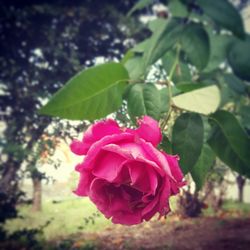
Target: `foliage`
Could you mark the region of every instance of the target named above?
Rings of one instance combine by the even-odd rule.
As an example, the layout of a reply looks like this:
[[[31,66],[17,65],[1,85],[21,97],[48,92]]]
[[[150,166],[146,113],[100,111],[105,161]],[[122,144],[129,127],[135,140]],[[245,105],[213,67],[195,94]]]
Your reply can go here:
[[[208,1],[198,0],[194,1],[186,0],[170,1],[171,18],[166,12],[165,18],[158,18],[150,22],[147,27],[151,33],[150,37],[138,44],[126,54],[120,66],[125,73],[127,69],[129,77],[120,76],[118,71],[114,73],[113,85],[118,85],[121,81],[126,82],[127,90],[123,88],[116,89],[116,96],[123,96],[128,106],[128,114],[131,120],[135,121],[138,116],[148,114],[160,121],[161,127],[171,146],[173,153],[180,155],[180,163],[184,173],[191,173],[196,184],[197,190],[201,188],[205,180],[206,175],[214,161],[214,156],[218,157],[233,170],[248,177],[250,176],[250,161],[248,152],[250,140],[249,135],[249,124],[243,116],[241,110],[249,107],[249,63],[250,59],[248,54],[250,43],[249,36],[244,30],[243,22],[240,14],[234,6],[227,0],[220,0],[213,4]],[[41,111],[45,114],[71,119],[72,113],[52,111],[57,109],[62,93],[76,85],[72,79],[63,89],[59,91]],[[110,94],[103,91],[101,100],[97,102],[100,107],[108,107],[100,114],[95,107],[91,109],[91,118],[96,119],[107,116],[113,111],[117,110],[118,103],[112,101]],[[99,94],[99,89],[95,82],[102,78],[105,84],[107,73],[98,71],[100,66],[95,66],[88,70],[93,73],[94,78],[87,81],[93,93]],[[88,119],[89,105],[74,110],[74,118]],[[151,1],[140,1],[132,8],[129,15],[148,6]],[[151,80],[153,65],[159,65],[162,73],[158,78]],[[67,101],[68,106],[73,105],[78,95],[77,91],[69,93],[70,97]],[[88,98],[88,102],[96,102],[94,94]],[[112,70],[116,71],[114,64],[103,64],[103,68],[114,65]],[[168,88],[163,88],[158,84],[164,84]],[[51,107],[48,112],[47,107]]]
[[[40,110],[40,113],[50,114],[62,117],[79,120],[84,118],[89,120],[96,119],[116,110],[121,106],[122,100],[122,94],[125,88],[125,80],[128,79],[128,74],[122,64],[114,63],[109,63],[97,66],[94,69],[88,69],[80,73],[67,83],[64,88],[59,91],[49,103]],[[108,104],[112,102],[112,106]]]
[[[44,151],[45,143],[49,148],[50,153],[54,146],[53,140],[70,136],[71,126],[67,121],[61,121],[38,115],[38,110],[64,83],[71,76],[77,72],[95,63],[98,57],[103,60],[119,58],[121,53],[127,48],[126,39],[130,37],[132,30],[136,31],[133,27],[133,20],[129,21],[124,17],[131,6],[130,1],[115,1],[111,3],[104,1],[45,1],[1,1],[0,12],[0,40],[1,44],[0,63],[1,67],[0,80],[0,104],[1,126],[4,126],[3,132],[0,136],[1,141],[0,146],[0,206],[14,208],[17,200],[19,177],[23,179],[23,172],[19,172],[22,165],[32,175],[41,176],[41,172],[37,170],[38,161],[41,157],[41,150]],[[108,104],[104,109],[110,112],[117,108],[121,101],[119,97],[115,96],[117,103],[112,109]],[[114,85],[112,89],[123,89],[123,84],[118,84],[118,88]],[[75,129],[84,129],[84,123]],[[111,94],[108,90],[106,94]]]
[[[157,89],[155,85],[150,83],[146,84],[142,84],[138,83],[133,85],[129,89],[127,93],[128,97],[127,99],[128,113],[135,123],[136,123],[134,119],[136,117],[141,117],[141,116],[146,114],[158,120],[167,112],[168,108],[168,102],[167,91],[164,89],[160,89],[162,90]]]

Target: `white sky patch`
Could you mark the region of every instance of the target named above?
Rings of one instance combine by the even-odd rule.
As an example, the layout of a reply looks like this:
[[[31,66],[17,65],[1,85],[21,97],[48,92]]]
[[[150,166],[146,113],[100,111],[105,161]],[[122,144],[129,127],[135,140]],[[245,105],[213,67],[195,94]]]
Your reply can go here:
[[[247,7],[244,9],[243,8],[242,14],[244,22],[246,32],[250,33],[250,2]]]
[[[78,156],[74,154],[70,151],[69,144],[67,144],[63,142],[61,142],[59,146],[57,148],[54,155],[53,156],[53,160],[55,161],[60,160],[61,162],[60,166],[56,169],[53,165],[46,163],[38,167],[38,169],[42,172],[46,173],[46,175],[60,182],[67,182],[71,174],[74,170],[76,165],[81,162],[83,161],[84,156]]]

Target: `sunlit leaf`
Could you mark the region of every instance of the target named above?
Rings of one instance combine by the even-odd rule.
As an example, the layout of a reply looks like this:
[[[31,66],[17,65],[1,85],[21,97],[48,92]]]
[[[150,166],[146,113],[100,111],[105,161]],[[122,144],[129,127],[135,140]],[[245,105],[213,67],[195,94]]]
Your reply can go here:
[[[215,112],[218,107],[219,107],[220,101],[220,93],[218,88],[216,85],[212,85],[207,87],[201,88],[182,94],[176,96],[172,99],[175,106],[182,109],[186,110],[203,114],[209,114]]]

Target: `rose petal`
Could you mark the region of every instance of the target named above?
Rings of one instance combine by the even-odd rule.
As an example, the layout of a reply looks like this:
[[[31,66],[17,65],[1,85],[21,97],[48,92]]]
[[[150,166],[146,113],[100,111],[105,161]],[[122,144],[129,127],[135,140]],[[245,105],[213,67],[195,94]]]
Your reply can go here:
[[[80,178],[79,183],[75,191],[73,192],[77,195],[80,196],[88,196],[89,190],[90,185],[92,181],[94,178],[92,174],[90,172],[86,171],[82,171],[80,174]]]
[[[112,220],[112,221],[114,224],[118,224],[129,225],[127,226],[139,224],[142,222],[141,212],[139,211],[128,213],[129,212],[124,212],[120,211],[122,212],[116,212],[113,217]]]
[[[180,183],[177,183],[173,181],[170,181],[171,191],[171,195],[175,195],[179,193],[180,191],[180,187],[184,186],[186,184],[184,183],[183,182],[181,186]]]
[[[122,133],[124,134],[118,134],[106,136],[93,144],[90,148],[87,155],[86,154],[83,164],[80,166],[82,167],[77,170],[80,171],[82,170],[80,169],[92,169],[94,166],[98,155],[104,146],[105,146],[111,143],[117,143],[124,140],[125,141],[132,141],[134,140],[134,136],[130,134],[126,133]]]
[[[108,185],[107,181],[104,180],[99,178],[95,178],[92,182],[89,189],[89,197],[95,204],[100,211],[105,214],[106,217],[109,218],[112,216],[106,214],[105,213],[109,208],[110,204],[110,200],[107,193],[106,186]]]
[[[157,121],[152,118],[148,116],[144,116],[143,118],[138,121],[139,125],[139,128],[134,130],[130,129],[128,129],[125,131],[136,135],[140,138],[144,139],[146,141],[151,143],[155,146],[156,146],[161,142],[162,138],[162,136],[160,128]]]
[[[70,148],[73,153],[77,155],[85,155],[88,149],[89,148],[85,146],[87,145],[85,144],[81,141],[77,140],[73,140],[71,144],[70,143]]]
[[[163,154],[163,153],[158,150],[150,143],[144,142],[143,139],[139,139],[143,142],[141,144],[144,150],[147,154],[147,159],[149,159],[154,162],[164,170],[166,175],[170,178],[174,179],[173,175],[172,175],[170,167],[168,162],[166,158]]]
[[[128,169],[126,165],[126,164],[130,162],[130,160],[126,160],[126,161],[122,163],[121,167],[118,171],[117,177],[113,180],[113,182],[119,185],[120,184],[127,184],[131,182],[131,181]]]
[[[133,203],[134,202],[139,203],[137,202],[141,200],[142,193],[135,190],[132,187],[124,185],[122,186],[121,186],[117,196],[113,196],[110,209],[109,211],[112,215],[112,222],[116,224],[133,225],[138,224],[142,222],[141,213],[141,212],[132,205]]]
[[[155,195],[157,187],[158,187],[158,176],[159,176],[154,169],[150,169],[148,168],[147,170],[149,178],[150,185],[151,191],[150,193],[153,195]]]
[[[133,187],[141,191],[141,192],[154,195],[158,184],[157,179],[157,174],[152,168],[151,170],[151,166],[147,166],[147,164],[141,162],[135,161],[131,161],[128,166],[131,179],[131,183],[132,187]]]
[[[164,180],[163,184],[163,188],[161,192],[161,194],[159,198],[159,212],[161,216],[163,216],[170,212],[169,200],[171,193],[170,181],[169,178],[166,177]]]
[[[133,142],[125,142],[119,143],[119,147],[124,150],[127,150],[133,157],[135,159],[140,156],[145,158],[145,153],[140,145],[136,144],[133,140]]]
[[[119,134],[122,133],[122,132],[119,126],[114,120],[110,119],[106,120],[100,121],[90,126],[85,132],[82,141],[74,140],[71,145],[70,147],[71,147],[72,152],[78,155],[82,155],[87,154],[88,151],[92,144],[93,144],[106,136],[115,134]]]
[[[129,164],[129,171],[131,179],[131,185],[135,188],[139,190],[144,193],[149,192],[150,190],[150,185],[149,180],[146,169],[142,163],[140,162],[134,161]]]
[[[150,166],[154,168],[159,174],[163,176],[165,174],[164,170],[157,165],[154,161],[148,160],[144,151],[143,148],[133,143],[123,143],[119,142],[119,145],[113,144],[105,145],[103,148],[103,149],[119,154],[124,157],[133,161],[134,160],[141,162]]]
[[[167,214],[170,210],[169,203],[169,199],[171,190],[170,187],[170,183],[168,177],[164,178],[166,179],[162,179],[161,188],[162,189],[158,190],[157,194],[153,200],[142,210],[142,215],[144,220],[145,219],[147,221],[151,219],[158,211],[162,217],[163,215]]]
[[[126,193],[122,192],[122,188],[109,185],[108,183],[103,180],[97,178],[92,182],[90,190],[91,190],[89,195],[91,200],[95,203],[98,209],[104,214],[106,218],[112,217],[112,223],[118,223],[128,225],[137,224],[141,222],[140,212],[135,212],[131,210],[130,202]]]
[[[127,159],[118,154],[104,150],[101,150],[96,161],[97,162],[95,166],[92,171],[92,172],[95,176],[106,180],[109,182],[113,182],[119,173],[123,165],[121,164],[124,163],[126,160]]]
[[[179,157],[180,156],[174,155],[169,155],[164,152],[162,152],[163,154],[166,158],[169,164],[171,171],[171,172],[173,176],[177,182],[181,182],[182,181],[184,177],[182,172],[178,163]]]
[[[157,213],[159,209],[158,210],[159,204],[157,198],[156,198],[146,206],[142,211],[142,218],[147,221],[148,221]]]
[[[144,194],[140,191],[134,188],[131,184],[130,182],[129,184],[127,184],[121,185],[122,191],[123,196],[126,197],[124,196],[128,197],[128,201],[129,200],[131,204],[130,203],[130,208],[133,209],[135,208],[138,202],[140,202],[143,195]]]

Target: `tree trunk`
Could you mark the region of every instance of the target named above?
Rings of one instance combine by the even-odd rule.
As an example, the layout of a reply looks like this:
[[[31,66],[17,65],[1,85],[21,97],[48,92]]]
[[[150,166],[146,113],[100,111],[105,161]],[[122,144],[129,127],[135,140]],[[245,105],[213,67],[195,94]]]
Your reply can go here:
[[[2,193],[9,194],[15,190],[17,186],[16,173],[19,166],[19,164],[12,159],[10,158],[4,165],[3,171],[0,174],[1,174],[0,183],[0,192]]]
[[[240,175],[238,176],[237,176],[236,180],[238,188],[238,200],[241,204],[243,201],[243,192],[245,184],[245,180],[246,182],[245,178],[244,178]]]
[[[16,205],[17,201],[21,195],[21,193],[18,189],[16,174],[16,169],[18,168],[18,164],[13,160],[9,158],[4,164],[4,169],[0,173],[0,224],[5,222],[6,220],[11,218],[15,218],[17,215]]]
[[[42,210],[42,179],[39,177],[32,177],[33,187],[33,194],[32,211],[36,212]]]

